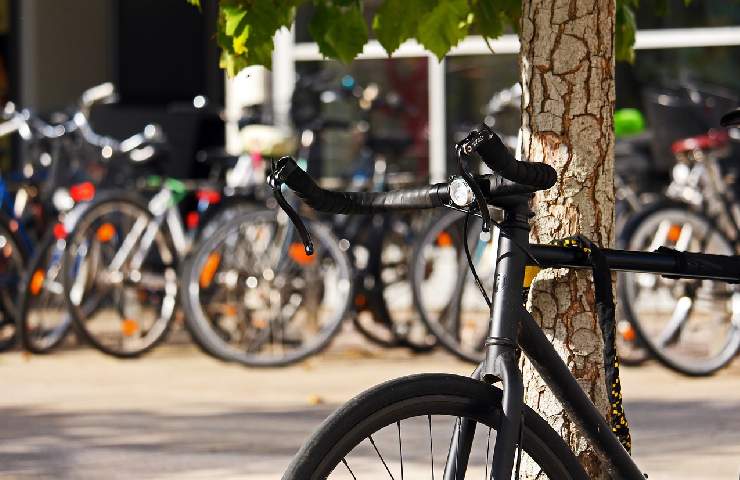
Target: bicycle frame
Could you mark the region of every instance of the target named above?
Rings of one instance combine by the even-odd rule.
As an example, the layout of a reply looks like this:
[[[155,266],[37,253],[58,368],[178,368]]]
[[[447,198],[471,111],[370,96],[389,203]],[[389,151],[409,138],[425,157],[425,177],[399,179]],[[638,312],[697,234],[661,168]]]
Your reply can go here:
[[[526,246],[538,265],[557,268],[593,268],[586,257],[579,249],[541,245],[529,245],[529,215],[528,196],[506,198],[503,228],[499,236],[494,285],[494,297],[489,336],[486,342],[486,358],[475,372],[474,377],[490,383],[501,380],[503,391],[503,414],[497,433],[491,476],[494,480],[510,479],[514,465],[516,449],[519,442],[523,408],[523,379],[518,364],[518,347],[523,351],[573,421],[595,449],[613,476],[622,479],[644,479],[644,475],[613,433],[611,427],[580,386],[522,302],[521,295],[526,266],[536,264],[521,247]],[[698,266],[692,272],[678,266],[674,255],[668,252],[633,252],[603,249],[611,269],[673,275],[689,278],[709,278],[728,281],[740,281],[740,275],[715,272],[705,266]],[[450,447],[444,480],[454,480],[463,478],[475,429],[475,421],[463,420],[457,427]]]

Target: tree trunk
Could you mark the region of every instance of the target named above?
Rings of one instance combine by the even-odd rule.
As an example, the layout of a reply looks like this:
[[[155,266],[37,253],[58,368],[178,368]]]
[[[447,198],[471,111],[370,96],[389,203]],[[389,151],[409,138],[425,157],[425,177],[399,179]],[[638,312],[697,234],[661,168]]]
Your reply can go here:
[[[545,243],[580,233],[602,246],[611,246],[614,236],[614,197],[613,174],[614,36],[615,0],[523,0],[520,60],[523,90],[523,157],[533,161],[543,161],[553,166],[559,174],[558,183],[548,191],[539,193],[533,203],[535,214],[531,236],[532,242]],[[591,273],[549,269],[540,272],[531,288],[530,306],[534,316],[599,409],[606,417],[609,413],[603,370],[602,340],[595,312]],[[595,454],[529,364],[525,363],[525,402],[540,412],[569,443],[592,478],[602,478],[604,474]],[[526,478],[539,478],[528,464]]]

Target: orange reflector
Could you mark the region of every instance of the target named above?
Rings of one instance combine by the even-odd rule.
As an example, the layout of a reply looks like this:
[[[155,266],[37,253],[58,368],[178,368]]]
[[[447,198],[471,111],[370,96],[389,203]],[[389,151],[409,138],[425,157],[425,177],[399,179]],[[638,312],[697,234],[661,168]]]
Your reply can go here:
[[[37,269],[33,274],[30,282],[29,289],[31,294],[35,296],[39,294],[43,285],[45,277],[45,272],[41,269]]]
[[[632,325],[628,323],[624,322],[624,323],[620,324],[619,332],[625,341],[632,342],[636,340],[636,333]]]
[[[236,316],[238,311],[236,306],[234,305],[228,304],[223,307],[223,314],[226,316]]]
[[[139,328],[138,322],[133,319],[124,319],[121,324],[121,332],[123,335],[128,337],[132,336],[138,332]]]
[[[451,235],[447,232],[443,231],[444,232],[439,233],[436,240],[437,245],[441,247],[448,247],[452,245],[453,244]]]
[[[109,223],[105,223],[99,227],[96,233],[99,241],[106,243],[110,241],[114,237],[116,232],[114,226]]]
[[[305,251],[304,245],[301,243],[292,243],[289,248],[289,252],[288,253],[291,259],[292,259],[297,263],[301,265],[307,265],[313,263],[316,257],[307,255]]]
[[[669,229],[667,236],[668,240],[672,242],[677,242],[680,237],[680,235],[682,231],[682,227],[681,225],[673,224]]]
[[[205,288],[209,287],[212,281],[219,266],[221,257],[220,253],[215,252],[210,254],[207,258],[199,277],[199,284],[201,288]]]
[[[268,325],[267,321],[263,318],[256,318],[252,320],[252,324],[255,328],[262,329],[266,329]]]
[[[361,294],[357,294],[355,298],[355,305],[359,307],[363,307],[367,304],[367,300],[365,295]]]
[[[63,224],[59,223],[53,226],[53,233],[54,237],[58,240],[64,240],[67,236],[67,232]]]

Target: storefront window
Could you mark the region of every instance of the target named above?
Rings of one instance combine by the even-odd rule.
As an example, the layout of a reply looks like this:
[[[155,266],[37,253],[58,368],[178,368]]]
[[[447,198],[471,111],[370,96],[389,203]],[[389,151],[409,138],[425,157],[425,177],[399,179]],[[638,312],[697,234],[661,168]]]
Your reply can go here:
[[[324,177],[348,177],[362,170],[368,171],[380,154],[386,162],[389,172],[409,172],[422,177],[428,173],[428,80],[427,58],[405,58],[401,59],[367,60],[355,61],[349,66],[333,61],[301,62],[296,63],[297,82],[291,114],[294,125],[298,130],[310,129],[316,132],[321,154],[309,168]]]

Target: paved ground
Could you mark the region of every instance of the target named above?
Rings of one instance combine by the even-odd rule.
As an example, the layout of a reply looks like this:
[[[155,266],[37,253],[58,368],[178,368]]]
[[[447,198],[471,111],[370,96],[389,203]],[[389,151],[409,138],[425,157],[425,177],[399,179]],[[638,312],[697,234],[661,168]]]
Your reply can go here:
[[[0,354],[0,478],[114,479],[118,478],[197,479],[216,478],[277,479],[302,441],[335,406],[367,387],[389,378],[420,371],[468,372],[471,368],[442,353],[413,357],[401,351],[383,352],[339,347],[316,359],[291,368],[257,370],[219,363],[188,347],[166,347],[139,361],[117,361],[88,350],[69,351],[46,357],[30,357],[17,353]],[[623,370],[627,411],[633,429],[635,457],[652,479],[737,479],[740,471],[740,362],[711,379],[686,379],[672,374],[655,365]]]

